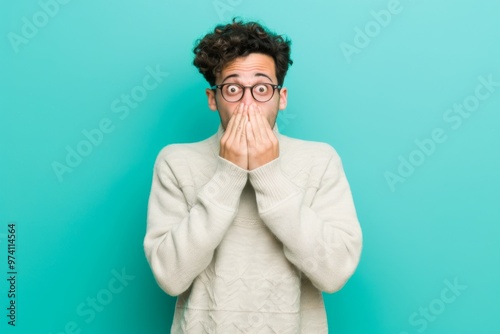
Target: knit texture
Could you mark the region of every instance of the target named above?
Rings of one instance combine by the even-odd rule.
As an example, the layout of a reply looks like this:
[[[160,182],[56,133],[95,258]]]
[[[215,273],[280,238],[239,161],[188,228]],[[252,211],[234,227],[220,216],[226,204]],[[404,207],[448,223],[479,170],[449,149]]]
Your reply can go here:
[[[148,210],[148,222],[144,244],[146,256],[159,286],[169,295],[178,296],[171,333],[327,333],[327,322],[321,291],[334,292],[340,289],[352,275],[359,261],[362,245],[362,236],[348,183],[336,151],[328,144],[295,139],[282,135],[274,128],[279,141],[280,152],[278,158],[252,171],[244,170],[219,156],[219,145],[223,131],[220,126],[217,134],[199,143],[169,145],[160,152],[155,164]]]

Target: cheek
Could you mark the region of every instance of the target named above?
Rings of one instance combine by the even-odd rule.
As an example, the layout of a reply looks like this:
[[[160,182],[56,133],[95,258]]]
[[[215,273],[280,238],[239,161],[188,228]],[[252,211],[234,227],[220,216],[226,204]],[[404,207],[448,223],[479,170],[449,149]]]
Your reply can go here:
[[[275,123],[277,118],[278,112],[277,105],[275,108],[269,109],[264,112],[264,115],[271,127],[274,126]]]
[[[220,105],[219,106],[219,110],[218,108],[219,114],[223,128],[226,129],[228,123],[232,116],[233,112],[233,110],[229,110]]]

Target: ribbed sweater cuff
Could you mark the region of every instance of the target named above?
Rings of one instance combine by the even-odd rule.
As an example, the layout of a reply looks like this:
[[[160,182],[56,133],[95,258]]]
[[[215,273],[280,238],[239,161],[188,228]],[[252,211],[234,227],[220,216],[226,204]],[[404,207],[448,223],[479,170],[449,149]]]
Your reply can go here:
[[[256,193],[257,204],[260,212],[264,212],[269,209],[270,209],[300,191],[298,187],[289,180],[282,171],[280,166],[281,160],[278,158],[260,167],[249,172],[249,179]]]
[[[234,164],[218,156],[217,167],[215,173],[210,181],[205,184],[203,194],[209,201],[219,206],[226,207],[232,209],[236,208],[239,202],[240,196],[248,178],[248,172]]]

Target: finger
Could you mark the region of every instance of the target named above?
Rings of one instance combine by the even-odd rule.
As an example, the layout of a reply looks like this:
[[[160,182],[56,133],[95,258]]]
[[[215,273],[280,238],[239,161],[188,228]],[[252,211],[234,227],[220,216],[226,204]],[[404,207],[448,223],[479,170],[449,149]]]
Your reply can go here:
[[[269,134],[268,136],[267,128],[269,128],[269,124],[262,114],[260,110],[261,109],[256,109],[256,116],[257,130],[259,133],[259,137],[263,142],[269,140]]]
[[[254,137],[253,142],[261,142],[262,140],[261,134],[259,130],[259,127],[258,118],[256,106],[253,104],[250,109],[250,121],[252,125],[253,139]]]
[[[239,144],[243,144],[246,138],[246,126],[248,114],[248,106],[244,105],[241,111],[241,118],[239,123],[238,126],[236,135],[237,135],[236,139],[239,139]]]
[[[236,116],[239,106],[239,104],[237,108],[235,111],[231,116],[224,132],[223,137],[223,138],[227,138],[231,134],[232,128],[233,128]]]
[[[261,116],[263,121],[265,125],[266,132],[268,136],[268,138],[276,137],[275,133],[273,128],[266,117],[261,113]],[[276,123],[276,120],[275,121]]]
[[[242,116],[242,105],[239,105],[236,110],[233,114],[232,118],[234,118],[234,122],[232,126],[230,134],[228,139],[229,143],[233,142],[237,135],[238,129]]]
[[[220,148],[219,153],[222,157],[223,156],[225,155],[226,147],[227,144],[230,139],[231,133],[234,126],[235,118],[234,113],[229,120],[229,121],[223,134],[220,140]]]
[[[232,127],[233,127],[234,119],[234,117],[229,120],[229,121],[225,131],[223,133],[221,139],[221,143],[225,143],[228,139],[230,135]]]
[[[248,121],[246,125],[246,136],[247,146],[250,148],[254,148],[255,146],[255,139],[253,127],[252,122]]]

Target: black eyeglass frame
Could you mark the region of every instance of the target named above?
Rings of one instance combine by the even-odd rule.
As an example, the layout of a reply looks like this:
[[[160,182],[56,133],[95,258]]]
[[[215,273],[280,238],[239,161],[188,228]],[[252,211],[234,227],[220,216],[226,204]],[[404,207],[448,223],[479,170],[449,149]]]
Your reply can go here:
[[[252,86],[246,86],[235,83],[225,83],[223,84],[215,85],[211,86],[211,88],[214,92],[218,89],[220,89],[221,93],[221,95],[224,99],[225,100],[230,103],[235,103],[241,101],[243,98],[245,94],[247,88],[250,89],[251,94],[254,100],[264,103],[270,101],[274,96],[276,89],[280,90],[283,86],[269,83],[258,83]],[[222,88],[228,85],[234,85],[243,88],[243,94],[238,100],[234,101],[228,101],[224,95],[222,91]],[[261,101],[255,98],[253,90],[254,88],[255,87],[260,85],[267,85],[272,87],[273,88],[273,92],[269,99],[264,101]]]

